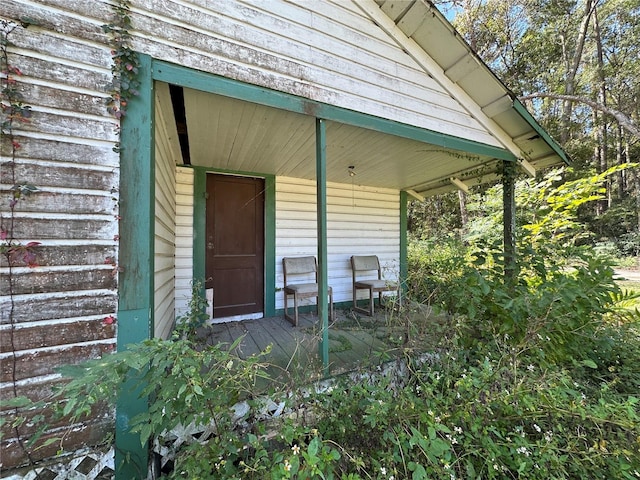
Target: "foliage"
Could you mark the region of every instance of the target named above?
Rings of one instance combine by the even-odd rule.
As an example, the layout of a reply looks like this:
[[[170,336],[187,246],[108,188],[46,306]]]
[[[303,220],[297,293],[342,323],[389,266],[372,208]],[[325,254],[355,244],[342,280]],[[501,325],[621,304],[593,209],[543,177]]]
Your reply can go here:
[[[637,163],[640,158],[639,128],[640,114],[638,98],[640,90],[640,45],[636,40],[640,34],[640,0],[634,0],[534,2],[526,0],[436,0],[436,4],[447,12],[447,16],[478,54],[519,98],[569,155],[576,177],[591,176],[593,172],[602,173],[612,166],[627,163]],[[640,211],[640,170],[636,167],[610,176],[602,186],[606,191],[602,200],[590,203],[580,210],[579,219],[597,241],[614,240],[625,254],[637,255]],[[452,201],[440,213],[441,223],[437,224],[426,216],[424,222],[414,222],[411,231],[419,231],[423,237],[434,236],[434,230],[451,231],[459,228],[462,214]],[[486,197],[475,193],[467,198],[477,207]],[[429,206],[443,202],[435,198],[423,203]],[[482,227],[476,220],[475,227]]]
[[[131,30],[130,4],[129,0],[118,0],[113,4],[114,18],[113,22],[102,26],[103,31],[109,35],[113,63],[112,68],[113,82],[110,97],[107,101],[107,111],[118,119],[126,115],[127,106],[132,97],[139,95],[140,82],[137,77],[139,70],[139,60],[135,51],[131,46]]]
[[[197,325],[202,301],[194,301],[186,321],[180,322],[172,340],[155,339],[131,346],[129,350],[65,370],[73,377],[62,391],[61,413],[77,421],[97,402],[118,395],[139,395],[149,399],[149,410],[132,419],[132,431],[139,434],[142,443],[161,440],[170,431],[191,425],[213,425],[213,437],[182,446],[168,478],[275,479],[343,479],[518,478],[537,479],[610,478],[631,479],[640,476],[640,420],[637,386],[640,382],[640,312],[624,308],[637,294],[623,292],[615,282],[610,260],[582,243],[577,213],[585,201],[597,199],[602,176],[557,184],[556,176],[531,189],[530,223],[522,231],[516,281],[505,281],[504,261],[498,248],[478,241],[482,248],[468,251],[453,237],[445,244],[429,240],[415,241],[410,250],[411,268],[416,270],[410,290],[447,311],[450,331],[426,357],[410,350],[399,362],[406,373],[400,377],[380,368],[302,388],[299,384],[284,392],[271,392],[269,398],[256,396],[256,379],[265,377],[262,354],[242,361],[232,352],[241,339],[229,347],[199,345],[187,330]],[[130,378],[136,379],[134,391],[122,391]],[[283,410],[280,418],[263,413]],[[252,408],[241,408],[240,399]],[[428,274],[430,283],[419,280]]]
[[[198,329],[204,326],[209,318],[206,312],[208,304],[207,300],[202,295],[203,287],[201,281],[192,281],[192,294],[188,304],[188,308],[184,315],[179,316],[176,320],[176,325],[174,335],[184,338],[188,338],[195,341]]]
[[[409,243],[407,251],[408,271],[408,277],[406,282],[407,290],[407,297],[422,304],[439,304],[445,292],[456,283],[464,271],[469,268],[466,259],[466,248],[460,240],[454,236],[446,238],[435,238],[424,240],[415,240]]]
[[[140,433],[142,442],[159,437],[180,425],[215,424],[215,435],[206,441],[183,445],[167,478],[319,479],[460,478],[632,478],[640,468],[640,422],[635,385],[639,383],[640,331],[631,321],[620,330],[612,320],[615,288],[607,265],[586,255],[581,270],[545,272],[545,282],[537,282],[527,267],[527,281],[519,282],[516,290],[504,283],[499,262],[479,264],[458,274],[460,290],[450,289],[443,295],[466,301],[453,303],[452,334],[425,364],[408,351],[406,376],[399,377],[374,371],[337,379],[317,389],[296,389],[294,394],[280,395],[273,391],[270,402],[254,396],[256,377],[264,374],[258,356],[243,362],[221,345],[201,349],[178,333],[169,342],[156,339],[70,370],[74,378],[62,393],[69,398],[62,413],[75,415],[88,414],[92,401],[109,398],[122,387],[124,378],[136,372],[150,400],[150,410],[133,419],[133,431]],[[259,414],[272,402],[286,406],[287,415],[262,422]],[[231,409],[243,397],[253,409]]]
[[[603,199],[606,192],[606,181],[621,171],[638,168],[638,164],[623,164],[612,167],[601,173],[596,173],[567,180],[562,179],[574,176],[572,169],[557,169],[547,172],[543,179],[537,182],[530,179],[518,181],[516,187],[516,213],[518,230],[516,234],[521,250],[533,245],[537,248],[546,248],[566,258],[570,258],[573,247],[583,244],[592,244],[595,240],[593,235],[584,222],[580,220],[581,213],[587,205]],[[502,186],[498,185],[487,190],[483,196],[472,201],[468,207],[475,215],[468,228],[466,239],[470,244],[478,247],[488,244],[495,244],[501,240],[502,224],[502,211],[501,206]]]

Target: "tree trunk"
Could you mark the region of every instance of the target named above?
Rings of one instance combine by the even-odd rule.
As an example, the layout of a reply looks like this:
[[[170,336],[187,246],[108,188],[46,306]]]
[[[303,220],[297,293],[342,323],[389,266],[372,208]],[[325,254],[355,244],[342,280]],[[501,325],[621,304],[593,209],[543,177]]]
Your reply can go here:
[[[576,90],[576,77],[581,61],[590,21],[593,12],[594,4],[593,0],[586,0],[585,5],[584,12],[577,37],[575,49],[572,54],[569,51],[568,39],[566,35],[561,35],[563,54],[565,61],[566,72],[565,85],[565,94],[570,96],[575,94]],[[566,99],[564,99],[561,118],[561,143],[566,144],[570,137],[570,125],[572,113],[572,102]]]
[[[597,4],[593,6],[593,22],[594,38],[596,45],[597,85],[597,102],[606,107],[607,105],[607,91],[606,80],[604,70],[604,57],[603,53],[601,32],[598,17]],[[600,173],[605,171],[608,167],[608,127],[606,117],[604,116],[596,123],[597,127],[598,153],[598,157],[594,159],[597,171]],[[611,194],[612,182],[608,179],[606,182],[607,193],[602,201],[598,202],[597,209],[597,214],[600,215],[611,207]],[[595,116],[598,113],[594,112]]]

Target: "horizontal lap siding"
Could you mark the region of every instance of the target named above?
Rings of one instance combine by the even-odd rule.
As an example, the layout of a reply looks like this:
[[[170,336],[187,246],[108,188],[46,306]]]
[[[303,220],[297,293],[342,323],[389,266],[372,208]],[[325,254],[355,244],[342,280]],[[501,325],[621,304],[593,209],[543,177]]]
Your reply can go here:
[[[176,246],[175,295],[176,317],[183,315],[187,312],[192,293],[191,283],[193,276],[193,219],[194,197],[194,174],[192,168],[176,167]]]
[[[363,187],[355,185],[329,183],[327,187],[327,221],[328,279],[334,294],[334,302],[352,301],[350,255],[378,255],[387,279],[397,279],[399,270],[400,234],[399,215],[400,211],[399,192],[394,190]],[[283,287],[282,257],[293,256],[317,255],[316,190],[315,183],[287,177],[276,177],[276,289]],[[276,308],[283,308],[283,297],[281,292],[276,292]]]
[[[154,282],[154,336],[165,339],[169,337],[175,318],[175,269],[176,239],[176,161],[180,160],[176,151],[177,135],[168,88],[167,84],[159,84],[156,88],[156,94],[155,171],[155,199]]]
[[[11,270],[11,286],[8,267],[4,256],[0,267],[0,395],[4,400],[22,391],[36,399],[47,397],[58,366],[100,356],[114,349],[117,324],[103,321],[107,317],[117,315],[117,292],[119,156],[114,150],[117,121],[107,113],[105,105],[112,76],[110,50],[104,43],[106,38],[100,27],[107,17],[99,17],[110,8],[96,3],[94,11],[85,17],[74,12],[74,2],[30,2],[3,0],[0,15],[4,19],[29,18],[35,23],[27,28],[19,26],[10,34],[9,63],[21,69],[16,86],[32,113],[29,123],[14,124],[15,141],[20,144],[12,170],[9,137],[3,133],[0,178],[0,202],[4,226],[9,212],[10,190],[14,184],[32,184],[38,191],[16,203],[13,234],[18,243],[41,242],[35,250],[38,267],[30,268],[19,264]],[[105,420],[96,418],[85,422],[69,436],[68,448],[72,449],[104,436]],[[13,438],[14,432],[5,425],[2,434],[3,468],[26,461]],[[35,450],[32,455],[37,459],[47,455],[46,450]]]
[[[302,0],[295,2],[253,0],[212,2],[207,0],[151,2],[144,0],[133,0],[132,5],[135,48],[156,58],[353,110],[469,139],[496,145],[496,140],[402,50],[351,1]]]

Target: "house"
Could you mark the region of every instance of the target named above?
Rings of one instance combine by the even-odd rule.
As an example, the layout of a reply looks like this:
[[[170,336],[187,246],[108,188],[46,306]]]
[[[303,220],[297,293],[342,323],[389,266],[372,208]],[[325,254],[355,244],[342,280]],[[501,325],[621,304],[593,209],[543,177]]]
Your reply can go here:
[[[35,241],[36,266],[2,263],[2,399],[18,395],[42,397],[57,380],[56,367],[94,357],[152,336],[168,336],[176,317],[185,311],[194,280],[213,293],[213,318],[271,317],[282,312],[282,256],[315,255],[319,260],[321,293],[331,284],[336,304],[351,302],[350,255],[375,253],[397,277],[406,269],[406,204],[410,200],[497,179],[505,161],[529,173],[567,160],[562,151],[428,0],[135,0],[127,1],[3,0],[1,8],[9,72],[30,111],[28,120],[2,130],[2,224],[6,236],[23,245]],[[128,53],[113,42],[119,34],[138,56],[120,72],[133,72],[135,91],[114,117],[105,106],[111,97],[113,55]],[[104,426],[113,425],[113,418],[98,418],[69,432],[65,445],[70,450],[98,440]],[[118,405],[116,441],[121,452],[137,448],[124,431],[128,418],[145,405],[123,400]],[[2,468],[23,464],[26,458],[13,430],[4,425]],[[13,185],[28,185],[37,189],[7,209]],[[55,446],[31,453],[36,459],[55,453]],[[328,307],[323,299],[319,312],[326,325]]]

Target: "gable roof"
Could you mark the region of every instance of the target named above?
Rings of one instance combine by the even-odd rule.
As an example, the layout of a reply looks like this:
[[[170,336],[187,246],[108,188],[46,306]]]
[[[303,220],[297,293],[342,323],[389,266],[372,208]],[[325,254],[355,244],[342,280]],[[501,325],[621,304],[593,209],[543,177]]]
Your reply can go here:
[[[479,57],[430,0],[374,0],[379,7],[377,12],[369,2],[358,2],[359,6],[390,35],[406,48],[418,62],[425,65],[425,70],[434,76],[455,96],[467,96],[478,106],[471,113],[496,135],[501,144],[519,158],[528,162],[536,169],[569,161],[564,151],[537,122],[515,95]],[[422,57],[422,50],[429,57]]]
[[[327,182],[350,182],[348,166],[356,166],[355,184],[404,190],[426,196],[498,179],[502,160],[519,161],[528,172],[565,161],[567,156],[471,49],[433,5],[423,0],[361,0],[332,2],[328,1],[273,3],[267,12],[251,6],[251,27],[260,29],[251,48],[268,49],[263,58],[256,56],[228,57],[235,70],[224,67],[224,75],[232,71],[240,84],[228,79],[183,82],[192,165],[242,172],[254,172],[315,180],[315,117],[327,119]],[[224,12],[240,26],[248,14],[244,2],[239,2],[244,10]],[[374,65],[376,49],[382,49],[392,57],[379,56],[384,66]],[[258,62],[241,71],[235,62],[247,59]],[[251,37],[228,37],[228,42],[254,41]],[[258,72],[269,60],[269,69]],[[410,96],[402,88],[414,88]],[[331,13],[345,16],[333,20]],[[165,77],[170,84],[175,77]],[[172,105],[167,99],[160,104]],[[272,30],[276,24],[282,31]]]

